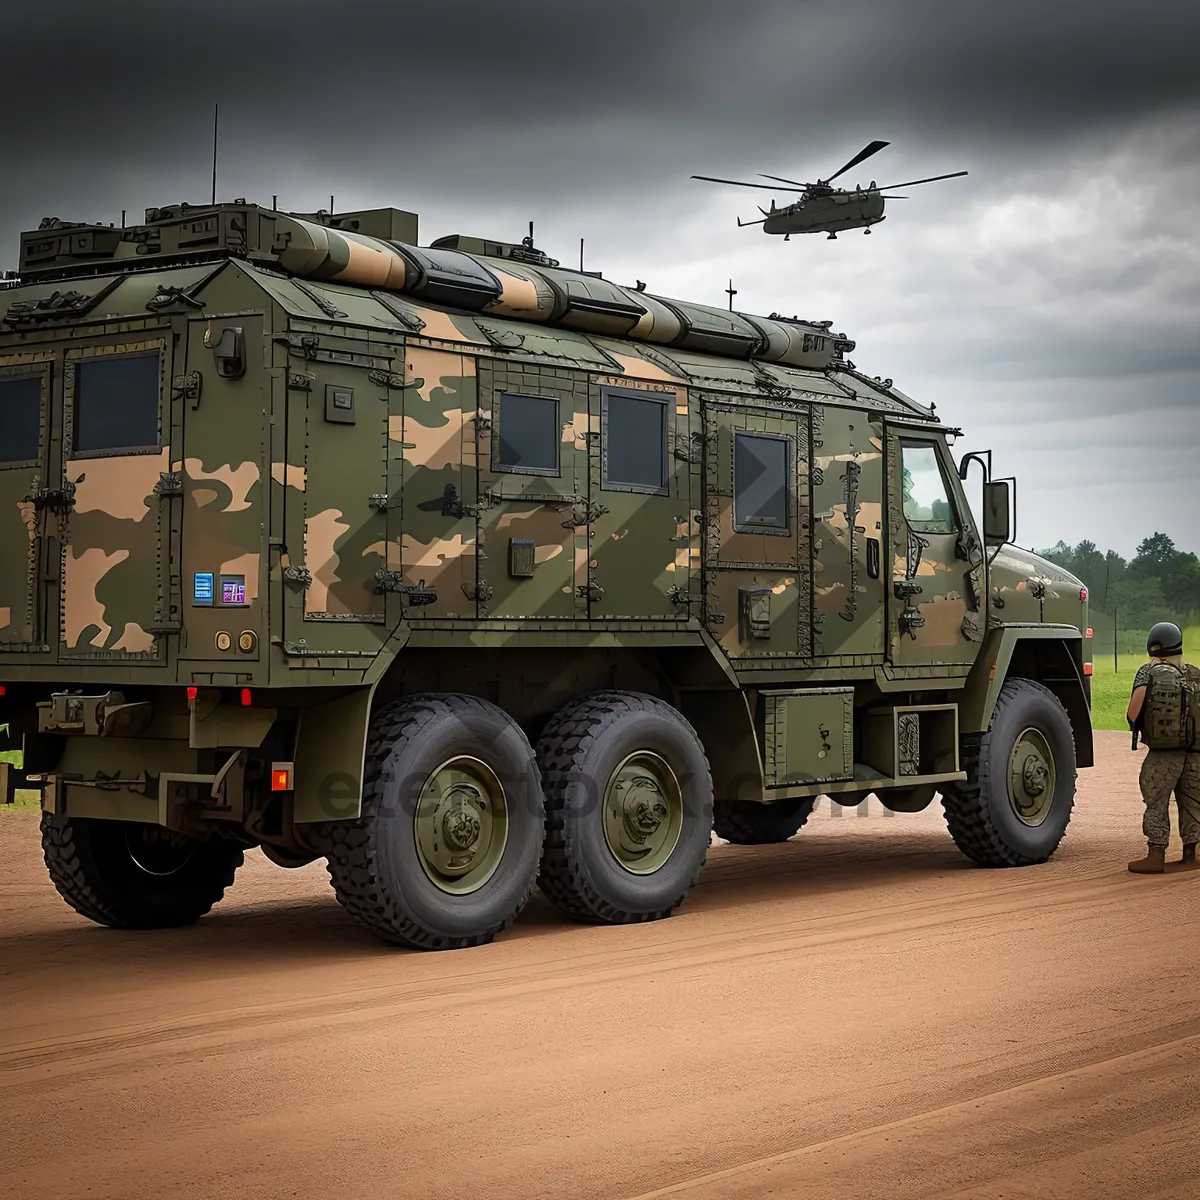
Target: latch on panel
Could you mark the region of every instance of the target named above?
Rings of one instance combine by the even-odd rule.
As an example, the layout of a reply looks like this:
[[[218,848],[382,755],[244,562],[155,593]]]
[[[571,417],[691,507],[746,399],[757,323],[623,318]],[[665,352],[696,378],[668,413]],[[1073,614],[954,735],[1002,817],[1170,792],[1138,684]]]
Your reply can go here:
[[[739,588],[740,613],[746,635],[751,639],[769,639],[771,622],[770,600],[772,593],[770,588],[744,585]]]

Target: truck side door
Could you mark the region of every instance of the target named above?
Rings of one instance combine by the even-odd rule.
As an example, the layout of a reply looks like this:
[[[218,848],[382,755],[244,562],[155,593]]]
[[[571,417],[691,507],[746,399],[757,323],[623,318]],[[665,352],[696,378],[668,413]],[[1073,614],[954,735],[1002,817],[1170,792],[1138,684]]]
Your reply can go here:
[[[890,658],[894,667],[973,663],[983,631],[980,543],[942,435],[914,428],[889,426],[888,439],[891,580],[890,613]]]

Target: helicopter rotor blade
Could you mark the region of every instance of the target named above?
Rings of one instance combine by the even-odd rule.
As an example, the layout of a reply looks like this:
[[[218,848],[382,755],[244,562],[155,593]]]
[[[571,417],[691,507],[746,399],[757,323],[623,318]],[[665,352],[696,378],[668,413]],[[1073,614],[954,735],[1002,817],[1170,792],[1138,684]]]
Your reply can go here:
[[[969,173],[965,170],[952,173],[890,185],[889,184],[879,190],[883,191],[892,187],[913,186],[926,183],[963,176]]]
[[[823,181],[826,185],[848,170],[870,157],[890,144],[886,141],[875,140],[870,143],[861,151],[836,172]]]
[[[788,188],[775,185],[764,184],[698,175],[693,175],[692,178],[718,183],[757,188],[774,191],[802,191],[807,190],[802,188]]]
[[[903,195],[880,194],[880,198],[885,200],[898,199],[902,199],[911,198]]]
[[[788,184],[793,184],[800,187],[808,188],[814,186],[810,184],[803,184],[799,181],[792,180],[763,173],[759,173],[761,177]]]

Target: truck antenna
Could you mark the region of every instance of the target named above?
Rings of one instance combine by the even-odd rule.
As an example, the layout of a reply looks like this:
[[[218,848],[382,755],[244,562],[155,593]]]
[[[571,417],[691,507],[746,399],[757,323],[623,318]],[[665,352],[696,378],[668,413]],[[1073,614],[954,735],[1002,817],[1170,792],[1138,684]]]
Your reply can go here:
[[[213,131],[212,178],[211,202],[215,205],[216,201],[217,187],[218,142],[219,124],[219,104],[215,103],[214,108]]]

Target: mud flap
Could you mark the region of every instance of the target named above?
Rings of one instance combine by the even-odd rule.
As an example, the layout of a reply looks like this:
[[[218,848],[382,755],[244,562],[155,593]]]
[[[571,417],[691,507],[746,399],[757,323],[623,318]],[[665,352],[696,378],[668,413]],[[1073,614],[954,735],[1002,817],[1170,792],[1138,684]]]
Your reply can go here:
[[[351,820],[360,816],[366,741],[375,686],[371,685],[306,709],[301,714],[295,766],[294,823],[315,823],[336,820]]]

